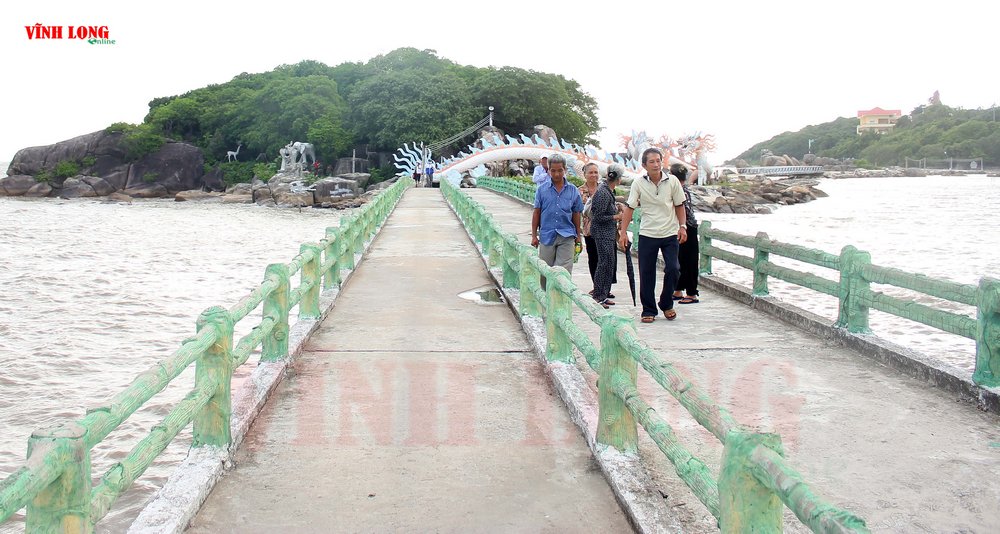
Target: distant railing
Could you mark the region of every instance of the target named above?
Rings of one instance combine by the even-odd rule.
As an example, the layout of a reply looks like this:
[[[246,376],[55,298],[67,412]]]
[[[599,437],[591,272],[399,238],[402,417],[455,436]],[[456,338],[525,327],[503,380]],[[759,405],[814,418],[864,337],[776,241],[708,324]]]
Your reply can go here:
[[[731,414],[673,365],[664,361],[635,334],[634,321],[607,311],[574,285],[568,272],[560,267],[550,267],[538,258],[536,249],[519,241],[513,234],[504,233],[489,213],[448,181],[442,181],[442,192],[486,255],[490,266],[501,268],[503,286],[520,290],[519,314],[544,318],[547,333],[546,356],[549,361],[574,363],[573,346],[580,350],[590,367],[599,374],[599,419],[596,442],[633,454],[638,450],[638,422],[675,467],[677,474],[719,522],[722,532],[781,532],[783,517],[781,502],[788,506],[803,523],[816,533],[869,533],[863,519],[831,505],[811,490],[796,470],[786,463],[779,435],[754,433],[741,427]],[[681,445],[668,422],[640,397],[637,387],[637,364],[641,364],[695,419],[725,445],[719,480],[715,480],[706,465]],[[601,328],[600,346],[595,346],[572,318],[573,304]],[[495,179],[477,179],[478,186],[488,187],[496,184]],[[508,191],[523,192],[527,189],[506,184]],[[546,278],[546,289],[542,291],[540,277]]]
[[[994,387],[1000,386],[1000,279],[982,278],[978,285],[958,283],[871,264],[871,255],[850,245],[843,247],[839,255],[771,240],[765,233],[749,236],[713,229],[710,221],[704,221],[699,226],[701,274],[712,274],[712,257],[753,271],[753,295],[768,296],[768,277],[772,277],[832,296],[839,300],[837,326],[854,333],[871,333],[869,326],[869,309],[874,309],[974,340],[976,344],[976,361],[972,380],[979,385]],[[977,308],[977,319],[937,309],[912,299],[898,298],[870,289],[871,283],[889,285]],[[839,281],[773,264],[770,260],[771,254],[838,271]],[[753,250],[753,256],[745,256],[713,246],[713,239]]]
[[[206,309],[197,320],[197,335],[184,341],[173,355],[140,374],[129,387],[99,407],[89,409],[82,419],[32,433],[28,443],[28,462],[0,483],[0,524],[26,506],[26,530],[27,534],[57,532],[69,534],[92,533],[96,523],[106,515],[115,501],[148,467],[182,429],[193,422],[193,447],[227,447],[232,441],[230,433],[231,404],[230,389],[233,370],[246,362],[257,347],[261,347],[261,361],[273,361],[288,357],[289,309],[299,305],[299,319],[318,319],[320,288],[328,289],[341,284],[341,269],[354,269],[355,256],[387,217],[412,179],[402,178],[353,214],[341,218],[341,226],[327,228],[324,240],[301,245],[300,253],[287,264],[273,264],[266,267],[264,281],[229,310],[217,306]],[[109,469],[97,486],[92,488],[90,450],[193,363],[195,367],[195,388],[119,462]],[[263,303],[262,320],[248,335],[233,343],[233,326]],[[300,272],[299,286],[291,289],[291,276]]]

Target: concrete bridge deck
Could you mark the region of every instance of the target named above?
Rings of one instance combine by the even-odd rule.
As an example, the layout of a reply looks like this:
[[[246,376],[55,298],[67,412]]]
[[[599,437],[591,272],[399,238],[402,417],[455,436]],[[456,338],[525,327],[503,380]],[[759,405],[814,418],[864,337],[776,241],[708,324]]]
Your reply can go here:
[[[411,189],[405,195],[322,326],[252,428],[232,470],[219,482],[188,532],[468,531],[623,532],[630,528],[579,434],[555,396],[516,319],[506,306],[465,301],[457,295],[492,282],[477,253],[436,189]],[[866,519],[873,532],[995,532],[1000,530],[1000,429],[997,418],[826,340],[805,333],[729,299],[704,290],[701,304],[678,307],[678,321],[636,326],[645,342],[685,370],[743,423],[781,432],[788,457],[818,494]],[[719,532],[707,510],[690,494],[656,446],[640,430],[640,452],[667,508],[692,532]],[[640,369],[640,391],[673,426],[682,443],[717,472],[722,446]],[[486,190],[464,190],[493,213],[498,223],[528,242],[530,207]],[[631,306],[622,263],[616,311],[637,318],[640,310]],[[585,255],[572,276],[579,287],[590,289]],[[578,322],[593,340],[599,339],[598,329],[577,312]],[[786,511],[786,531],[807,531]],[[593,387],[596,378],[580,355],[577,363]]]
[[[699,304],[678,306],[678,320],[638,324],[641,307],[632,307],[625,273],[624,256],[619,252],[619,282],[614,288],[617,312],[636,319],[638,333],[646,343],[687,372],[742,423],[781,433],[790,462],[818,494],[866,519],[872,532],[999,532],[1000,525],[1000,420],[942,391],[879,364],[834,342],[803,332],[764,313],[704,289]],[[714,519],[678,479],[670,463],[640,429],[640,452],[666,503],[692,532],[718,532]],[[682,443],[717,472],[723,447],[640,368],[640,392],[672,424]],[[494,220],[525,243],[530,243],[530,206],[482,188],[462,190],[493,214]],[[573,270],[573,281],[586,292],[592,288],[584,252]],[[578,312],[573,315],[594,342],[600,342],[599,328]],[[809,532],[786,510],[786,532]],[[578,352],[577,364],[594,387],[596,377]]]
[[[187,531],[192,533],[247,532],[530,532],[581,531],[624,532],[630,528],[584,441],[551,388],[515,317],[506,306],[461,299],[458,294],[492,283],[474,247],[436,189],[412,189],[407,192],[336,301],[336,306],[295,362],[293,373],[280,385],[237,454],[236,467],[220,481]]]

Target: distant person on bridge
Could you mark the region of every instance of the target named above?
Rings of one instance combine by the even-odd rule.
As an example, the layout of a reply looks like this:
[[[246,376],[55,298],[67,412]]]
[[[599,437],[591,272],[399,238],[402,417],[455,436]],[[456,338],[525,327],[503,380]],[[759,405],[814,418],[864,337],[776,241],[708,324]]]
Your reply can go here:
[[[433,164],[429,163],[425,170],[425,176],[429,187],[433,187],[433,180],[434,168]]]
[[[684,204],[686,217],[687,240],[680,244],[678,252],[678,261],[680,268],[678,283],[672,298],[680,304],[691,304],[699,302],[698,281],[699,259],[698,232],[698,223],[694,213],[690,190],[688,186],[687,178],[688,168],[682,164],[677,163],[670,166],[670,173],[678,178],[682,186],[685,196]]]
[[[560,266],[572,273],[575,248],[576,244],[582,244],[581,214],[584,206],[577,187],[565,180],[566,170],[566,162],[564,157],[558,154],[554,154],[549,158],[548,173],[552,180],[537,187],[531,223],[531,245],[539,248],[538,255],[548,266]],[[546,286],[544,276],[541,281],[543,290]]]
[[[533,177],[533,181],[537,187],[551,180],[549,173],[549,164],[547,156],[542,155],[538,165],[534,168]]]
[[[684,205],[685,197],[680,181],[672,175],[662,172],[663,153],[657,148],[648,148],[642,153],[641,162],[647,174],[632,181],[626,208],[622,216],[622,221],[631,221],[634,209],[642,207],[638,245],[638,259],[643,323],[653,323],[658,314],[657,309],[662,310],[665,318],[673,321],[676,317],[672,297],[679,276],[678,253],[679,244],[687,240],[687,226],[678,222],[686,220]],[[664,283],[658,302],[655,298],[657,256],[662,255],[664,262]],[[619,244],[624,251],[628,242],[627,224],[622,224],[619,233]]]

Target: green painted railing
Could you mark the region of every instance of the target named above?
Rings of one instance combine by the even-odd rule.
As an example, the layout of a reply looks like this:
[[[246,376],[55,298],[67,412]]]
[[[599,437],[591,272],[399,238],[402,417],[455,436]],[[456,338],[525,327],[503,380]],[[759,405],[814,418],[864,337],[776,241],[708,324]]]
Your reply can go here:
[[[714,229],[708,220],[699,226],[701,274],[711,274],[713,257],[753,271],[753,295],[768,296],[768,278],[772,277],[832,296],[839,300],[837,326],[854,333],[871,333],[869,326],[869,310],[874,309],[971,339],[976,341],[976,362],[972,378],[975,383],[991,387],[1000,386],[1000,279],[982,278],[978,285],[958,283],[871,264],[871,255],[850,245],[843,247],[839,255],[771,240],[765,233],[750,236]],[[910,290],[950,302],[977,307],[977,320],[964,315],[941,310],[919,302],[914,298],[893,297],[870,289],[872,283]],[[770,261],[772,255],[783,257],[826,268],[838,273],[839,279],[835,280],[777,265]],[[715,240],[752,249],[754,256],[746,256],[714,246]]]
[[[262,362],[288,358],[289,310],[298,304],[300,320],[320,318],[320,288],[340,287],[342,269],[354,269],[355,256],[386,218],[412,180],[404,177],[352,214],[341,218],[340,227],[327,228],[326,237],[317,243],[303,244],[298,255],[287,264],[268,265],[262,284],[228,310],[218,306],[207,309],[197,320],[197,335],[184,341],[174,354],[139,375],[130,386],[100,406],[89,409],[83,418],[33,433],[28,442],[27,463],[0,483],[0,524],[26,507],[26,533],[92,533],[96,523],[107,514],[114,502],[148,467],[182,429],[193,422],[193,446],[229,446],[231,409],[230,387],[233,370],[247,361],[251,353],[260,345]],[[98,485],[92,488],[90,450],[193,363],[196,369],[194,389],[119,462],[109,469]],[[233,326],[263,303],[262,320],[248,335],[233,343]],[[291,277],[299,272],[299,286],[291,289]]]
[[[744,429],[731,414],[672,364],[665,361],[637,337],[633,321],[606,310],[574,285],[566,269],[550,267],[538,258],[536,249],[518,241],[513,234],[505,233],[485,209],[447,181],[442,181],[442,192],[485,254],[491,267],[500,267],[503,286],[519,290],[519,314],[544,318],[547,336],[546,356],[549,361],[574,362],[574,345],[584,356],[589,366],[599,375],[599,419],[596,442],[634,455],[638,449],[637,424],[641,425],[674,466],[679,476],[716,519],[723,533],[782,531],[782,502],[815,533],[869,532],[863,520],[830,504],[815,494],[784,458],[780,435],[760,434]],[[640,397],[636,383],[639,364],[703,426],[724,444],[721,473],[717,481],[708,468],[679,442],[668,422]],[[571,317],[574,305],[601,328],[600,346],[595,345]],[[487,186],[491,179],[479,178],[477,186]],[[546,278],[546,290],[541,289],[541,277]]]

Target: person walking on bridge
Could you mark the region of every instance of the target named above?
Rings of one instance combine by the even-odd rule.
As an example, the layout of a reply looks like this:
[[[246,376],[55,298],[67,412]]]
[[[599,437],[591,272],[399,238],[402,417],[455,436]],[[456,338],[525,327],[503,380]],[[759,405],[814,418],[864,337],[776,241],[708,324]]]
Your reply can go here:
[[[581,214],[584,206],[577,187],[565,180],[566,162],[564,157],[558,154],[554,154],[549,158],[548,173],[552,180],[537,187],[531,223],[531,245],[538,248],[538,257],[549,266],[560,266],[572,272],[576,244],[582,244]],[[544,276],[541,281],[543,290],[546,286]]]
[[[620,182],[621,172],[613,166],[608,171],[607,180],[599,185],[591,202],[591,221],[590,232],[595,245],[597,256],[597,266],[594,278],[594,287],[593,298],[605,308],[614,305],[610,292],[614,277],[617,261],[617,253],[615,247],[615,240],[618,233],[617,224],[621,216],[618,211],[614,190]]]
[[[642,208],[638,245],[638,259],[643,323],[653,323],[658,314],[657,307],[668,321],[676,318],[672,297],[679,276],[678,247],[687,239],[686,217],[684,205],[685,196],[678,178],[662,171],[663,154],[658,148],[648,148],[642,153],[641,162],[647,173],[632,182],[626,207],[622,216],[622,221],[631,221],[634,209]],[[665,265],[663,286],[658,302],[655,298],[656,272],[657,259],[661,254]],[[628,242],[627,224],[622,224],[619,233],[619,244],[624,251]]]
[[[698,233],[698,223],[694,213],[691,194],[687,180],[688,169],[684,164],[676,163],[670,166],[670,173],[679,179],[686,198],[684,203],[686,219],[681,225],[687,227],[687,240],[680,245],[678,252],[678,262],[680,266],[680,272],[676,289],[672,297],[680,304],[693,304],[699,302],[698,280],[699,260]]]
[[[534,169],[533,174],[533,181],[536,187],[540,186],[550,181],[548,156],[543,155]]]

